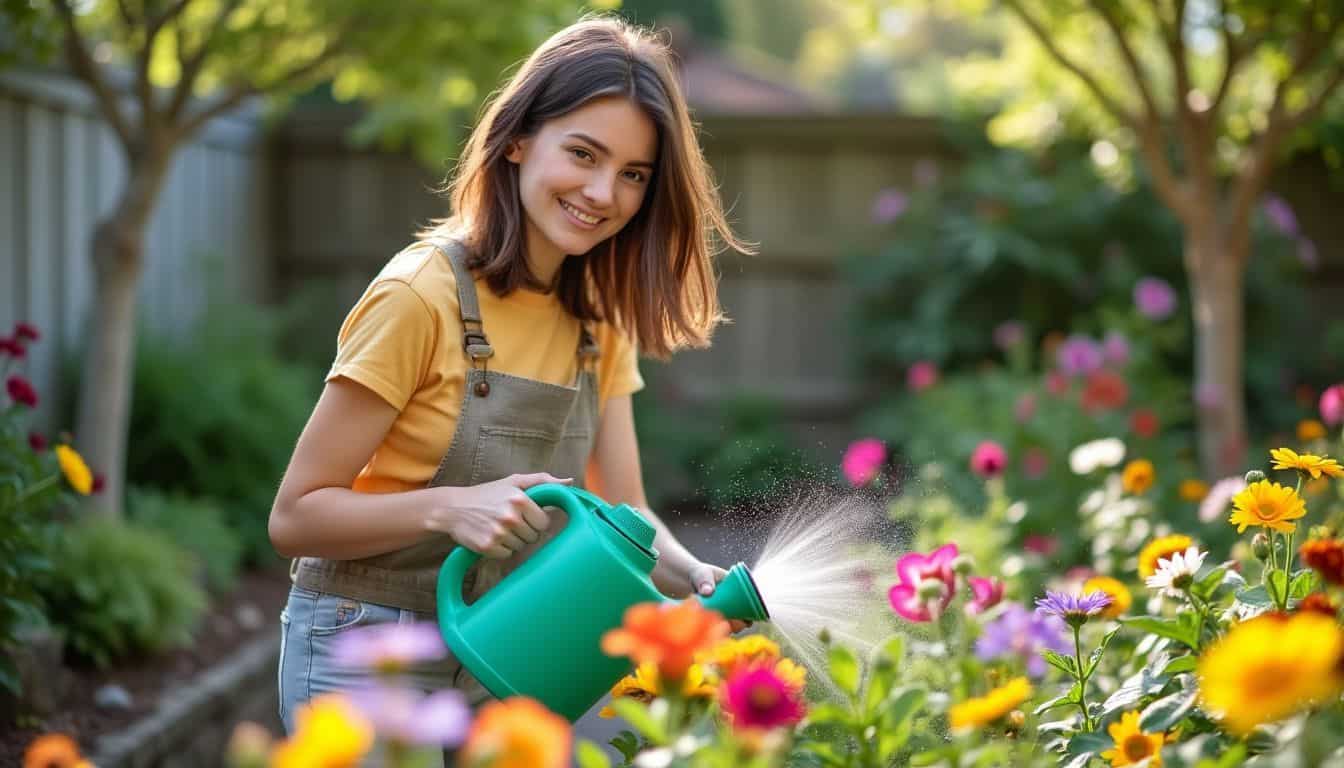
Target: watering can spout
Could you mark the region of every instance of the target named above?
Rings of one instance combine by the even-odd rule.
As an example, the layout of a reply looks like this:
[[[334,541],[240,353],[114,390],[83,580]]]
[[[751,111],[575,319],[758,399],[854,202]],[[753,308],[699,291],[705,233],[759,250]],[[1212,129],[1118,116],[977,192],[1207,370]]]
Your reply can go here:
[[[726,618],[750,621],[765,621],[769,619],[769,613],[758,588],[745,563],[739,562],[730,568],[723,580],[718,583],[712,595],[698,598],[704,607],[719,612]]]

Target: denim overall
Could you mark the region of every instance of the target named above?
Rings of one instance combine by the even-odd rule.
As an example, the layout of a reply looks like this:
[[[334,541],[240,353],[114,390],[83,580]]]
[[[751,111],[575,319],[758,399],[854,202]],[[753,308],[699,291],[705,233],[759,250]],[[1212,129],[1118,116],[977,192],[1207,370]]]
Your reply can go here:
[[[463,349],[470,361],[461,409],[452,441],[428,486],[466,487],[497,480],[515,473],[546,472],[581,484],[598,426],[598,403],[595,361],[600,351],[585,327],[580,333],[577,382],[571,388],[487,370],[493,351],[486,336],[473,277],[465,265],[463,246],[452,241],[434,244],[454,268],[464,332]],[[303,557],[293,564],[294,585],[281,617],[282,639],[279,673],[280,715],[287,732],[293,732],[295,711],[300,704],[321,693],[357,687],[367,678],[360,671],[340,668],[331,661],[332,642],[341,633],[357,627],[386,622],[436,622],[435,593],[439,568],[456,543],[444,534],[394,552],[351,561]],[[568,518],[562,510],[548,509],[550,525],[540,538],[506,559],[482,558],[464,580],[468,602],[493,586],[564,526]],[[490,696],[452,656],[414,671],[411,682],[427,691],[454,686],[465,691],[474,706]]]

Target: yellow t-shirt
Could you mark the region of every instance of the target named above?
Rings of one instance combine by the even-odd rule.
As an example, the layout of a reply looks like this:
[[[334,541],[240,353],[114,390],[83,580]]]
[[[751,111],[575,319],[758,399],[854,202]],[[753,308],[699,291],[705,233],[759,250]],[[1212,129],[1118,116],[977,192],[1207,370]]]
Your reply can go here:
[[[428,243],[417,241],[391,259],[349,313],[340,329],[335,359],[326,381],[342,376],[367,387],[401,412],[354,482],[353,490],[365,492],[398,492],[423,487],[432,477],[451,443],[462,403],[468,362],[463,350],[463,332],[455,276],[448,258]],[[496,354],[487,361],[489,370],[565,386],[576,384],[580,322],[565,309],[557,295],[520,290],[502,298],[494,294],[483,280],[475,281],[484,331]],[[602,352],[597,367],[599,403],[643,388],[633,341],[609,323],[599,323],[590,328]]]

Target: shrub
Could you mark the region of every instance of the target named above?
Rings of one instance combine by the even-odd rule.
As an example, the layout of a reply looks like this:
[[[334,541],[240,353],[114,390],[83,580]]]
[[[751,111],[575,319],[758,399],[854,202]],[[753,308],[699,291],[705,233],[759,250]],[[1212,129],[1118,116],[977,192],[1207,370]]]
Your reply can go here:
[[[134,488],[129,491],[127,509],[129,519],[137,524],[159,532],[186,550],[192,558],[206,585],[213,591],[225,591],[234,586],[243,555],[239,535],[226,524],[220,506],[210,499],[189,497],[182,494],[170,494],[146,488]]]

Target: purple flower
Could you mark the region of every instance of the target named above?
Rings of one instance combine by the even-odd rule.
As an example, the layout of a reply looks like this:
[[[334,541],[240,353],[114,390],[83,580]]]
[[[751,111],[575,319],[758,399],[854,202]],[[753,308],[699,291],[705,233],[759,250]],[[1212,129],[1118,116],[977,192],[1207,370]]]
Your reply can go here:
[[[1040,652],[1047,649],[1066,654],[1071,649],[1066,637],[1066,626],[1058,617],[1047,615],[1039,611],[1029,611],[1017,603],[1008,603],[998,618],[984,626],[982,634],[976,641],[975,650],[977,657],[983,661],[989,661],[1010,657],[1016,657],[1023,661],[1030,676],[1039,678],[1045,674],[1048,668]]]
[[[1130,346],[1124,334],[1118,331],[1109,331],[1102,342],[1103,355],[1107,363],[1116,366],[1124,366],[1130,358]]]
[[[388,623],[353,629],[338,635],[333,654],[339,665],[348,667],[371,669],[382,672],[395,673],[415,664],[437,660],[446,657],[447,649],[437,627],[433,623],[422,622],[408,624]]]
[[[908,207],[908,196],[900,190],[895,188],[889,188],[881,191],[874,200],[871,214],[874,221],[880,224],[887,224],[900,217]]]
[[[1262,209],[1272,226],[1282,234],[1292,237],[1296,236],[1299,230],[1298,223],[1292,208],[1284,198],[1271,194],[1266,196],[1262,205]]]
[[[459,690],[447,689],[428,694],[410,688],[376,685],[354,690],[351,695],[352,702],[369,720],[379,736],[399,743],[423,746],[454,747],[462,743],[470,725],[471,711],[464,695]]]
[[[1137,282],[1134,289],[1134,300],[1136,307],[1141,314],[1153,320],[1162,320],[1169,316],[1176,308],[1177,298],[1174,290],[1166,281],[1156,277],[1144,277]]]
[[[1039,609],[1049,615],[1056,616],[1063,619],[1072,626],[1080,626],[1111,603],[1113,598],[1099,589],[1080,596],[1051,590],[1046,592],[1046,597],[1037,599],[1036,604]]]
[[[1073,377],[1087,375],[1099,369],[1104,362],[1103,353],[1099,345],[1090,338],[1080,335],[1070,335],[1059,347],[1056,353],[1056,360],[1058,368],[1067,375]]]
[[[1004,350],[1010,349],[1022,343],[1025,339],[1025,329],[1021,322],[1013,321],[1006,321],[996,326],[993,332],[993,338],[995,345]]]

